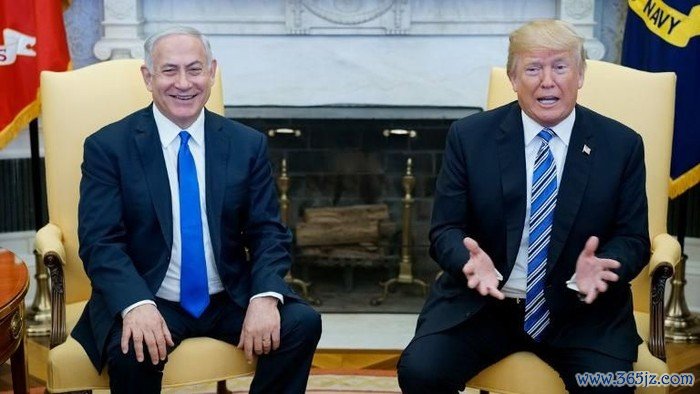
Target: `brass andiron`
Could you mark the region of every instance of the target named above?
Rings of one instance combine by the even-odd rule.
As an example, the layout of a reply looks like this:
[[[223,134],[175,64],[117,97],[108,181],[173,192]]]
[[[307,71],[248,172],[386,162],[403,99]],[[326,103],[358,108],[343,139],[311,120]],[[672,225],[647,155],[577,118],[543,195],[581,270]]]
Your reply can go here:
[[[414,200],[411,194],[415,185],[415,178],[412,174],[412,159],[408,157],[406,173],[403,178],[402,182],[405,193],[403,200],[401,260],[399,266],[399,276],[379,284],[383,287],[382,295],[370,300],[370,304],[374,306],[381,304],[387,297],[392,285],[399,284],[417,285],[421,290],[424,297],[428,286],[425,282],[414,277],[412,273],[412,258],[411,254],[412,240],[412,232],[411,228],[412,218],[412,207]]]
[[[686,283],[685,276],[685,268],[687,260],[687,255],[683,254],[674,274],[671,283],[671,294],[666,308],[665,329],[665,338],[673,342],[696,342],[700,341],[700,318],[689,311],[686,302],[684,294],[684,288]]]
[[[290,180],[287,173],[287,164],[286,159],[282,159],[281,166],[281,172],[277,180],[277,185],[280,192],[280,197],[279,197],[281,220],[286,225],[288,224],[290,201],[288,196],[289,184]],[[284,279],[286,283],[297,286],[301,289],[303,297],[313,305],[320,305],[320,300],[310,296],[309,289],[312,283],[303,281],[303,280],[293,277],[290,269],[286,274]]]
[[[51,302],[49,292],[48,271],[41,257],[35,250],[36,272],[35,276],[37,288],[32,306],[26,311],[27,319],[27,336],[46,336],[50,334],[51,330]]]

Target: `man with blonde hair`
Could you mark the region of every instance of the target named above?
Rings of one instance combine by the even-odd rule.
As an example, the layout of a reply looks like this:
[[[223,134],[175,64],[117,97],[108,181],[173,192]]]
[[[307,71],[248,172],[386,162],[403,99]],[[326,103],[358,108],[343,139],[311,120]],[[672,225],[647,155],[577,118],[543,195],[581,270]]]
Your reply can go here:
[[[637,357],[638,336],[632,312],[632,297],[629,283],[641,270],[650,257],[642,138],[628,127],[576,104],[577,94],[584,82],[585,56],[582,39],[569,24],[555,19],[530,22],[510,34],[507,71],[518,101],[455,122],[449,131],[442,167],[437,182],[430,235],[431,255],[444,271],[434,285],[419,318],[414,339],[404,351],[398,365],[399,382],[404,393],[455,393],[482,370],[516,351],[532,351],[558,372],[570,393],[583,391],[632,392],[633,387],[578,387],[575,377],[577,373],[629,371]]]

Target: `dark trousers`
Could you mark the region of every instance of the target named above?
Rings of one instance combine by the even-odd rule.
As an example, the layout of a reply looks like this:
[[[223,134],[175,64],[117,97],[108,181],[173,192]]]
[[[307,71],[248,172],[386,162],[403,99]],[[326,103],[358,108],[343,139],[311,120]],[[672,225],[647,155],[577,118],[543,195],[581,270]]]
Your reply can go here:
[[[469,320],[446,331],[415,338],[411,342],[403,352],[398,364],[398,380],[403,393],[455,393],[465,387],[466,382],[484,369],[511,354],[520,351],[531,351],[554,368],[563,380],[568,391],[572,393],[600,392],[613,393],[633,393],[633,387],[581,387],[576,383],[575,374],[586,372],[611,372],[632,370],[632,361],[616,358],[590,349],[574,348],[556,348],[533,340],[523,331],[524,302],[517,303],[512,298],[501,301],[493,299]]]
[[[250,393],[304,393],[314,352],[321,333],[321,324],[320,315],[306,304],[285,298],[285,304],[279,306],[281,320],[280,347],[267,355],[262,355],[258,357],[255,375],[250,389]],[[204,336],[221,340],[237,346],[245,315],[245,311],[232,301],[223,292],[212,297],[209,305],[199,319],[194,318],[181,308],[178,303],[156,298],[156,303],[167,324],[176,346],[167,350],[170,354],[185,338]],[[107,345],[107,365],[110,378],[111,393],[159,393],[161,388],[162,372],[167,359],[156,365],[151,364],[145,345],[145,361],[139,363],[136,359],[131,341],[128,354],[122,354],[120,345],[122,330],[121,322],[117,322],[112,330]]]

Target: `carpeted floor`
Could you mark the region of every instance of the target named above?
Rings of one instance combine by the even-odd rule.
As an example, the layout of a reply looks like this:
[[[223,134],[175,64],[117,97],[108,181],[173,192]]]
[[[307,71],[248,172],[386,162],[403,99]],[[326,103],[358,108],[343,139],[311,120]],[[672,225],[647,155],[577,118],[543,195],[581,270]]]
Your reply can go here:
[[[313,370],[309,379],[306,394],[388,394],[401,393],[398,384],[395,371],[377,370],[354,370],[341,369],[337,370]],[[173,389],[163,390],[164,394],[211,394],[216,392],[216,384],[212,383]],[[253,377],[249,376],[227,381],[227,388],[234,394],[247,394]],[[108,390],[94,390],[93,394],[109,394]]]
[[[368,393],[376,394],[401,393],[394,371],[370,370],[326,370],[322,371],[313,371],[308,382],[306,394],[345,394]],[[253,377],[247,377],[229,381],[226,386],[235,394],[241,394],[248,393],[248,388]]]
[[[392,370],[355,370],[351,369],[323,370],[314,369],[311,374],[307,388],[306,394],[388,394],[401,393],[396,377],[396,372]],[[216,383],[190,386],[176,389],[163,390],[164,394],[212,394],[216,392]],[[229,380],[226,387],[234,394],[242,394],[247,393],[253,376]],[[44,386],[32,378],[30,394],[44,394]],[[11,383],[8,376],[8,381],[0,385],[0,394],[11,394]],[[109,394],[109,390],[94,390],[93,394]],[[2,365],[2,372],[9,374],[9,367]]]

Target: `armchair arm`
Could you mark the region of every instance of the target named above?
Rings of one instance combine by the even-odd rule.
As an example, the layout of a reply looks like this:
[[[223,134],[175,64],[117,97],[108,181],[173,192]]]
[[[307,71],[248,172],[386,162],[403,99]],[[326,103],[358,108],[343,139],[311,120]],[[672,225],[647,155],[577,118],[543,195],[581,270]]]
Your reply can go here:
[[[665,361],[664,322],[665,318],[664,303],[664,294],[666,281],[674,273],[674,268],[680,260],[681,254],[681,247],[677,240],[669,235],[664,233],[656,236],[652,241],[652,252],[649,264],[649,273],[651,282],[650,307],[650,313],[649,350],[655,357]]]
[[[653,271],[661,264],[670,264],[673,268],[679,263],[681,255],[681,248],[679,242],[669,234],[664,233],[656,236],[652,241],[651,249],[652,249],[649,266],[650,276],[653,275]]]
[[[49,272],[51,283],[51,308],[52,324],[50,338],[50,349],[64,342],[66,338],[66,316],[64,267],[66,260],[65,250],[62,241],[62,233],[60,227],[50,223],[40,229],[37,233],[35,241],[35,248]]]

